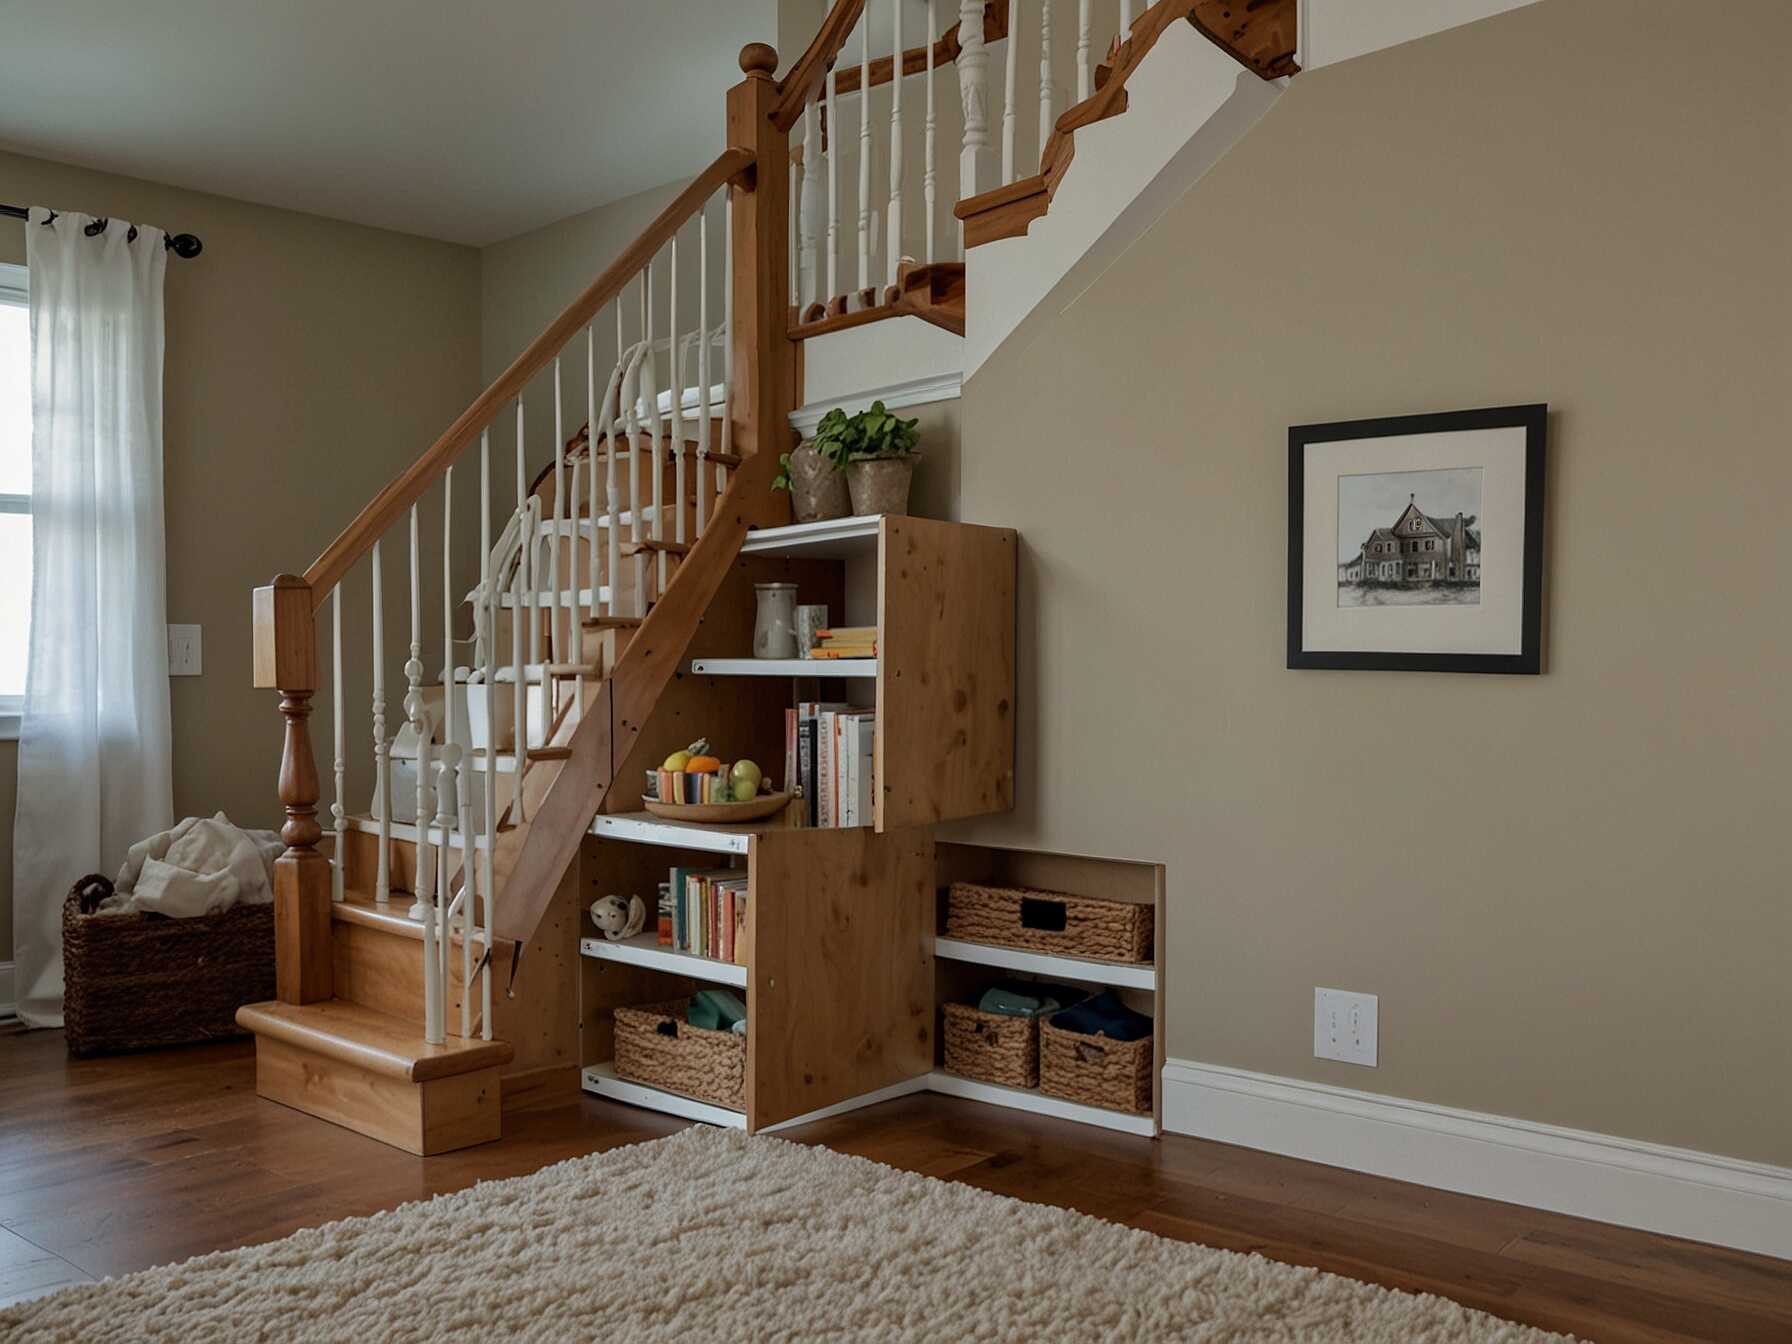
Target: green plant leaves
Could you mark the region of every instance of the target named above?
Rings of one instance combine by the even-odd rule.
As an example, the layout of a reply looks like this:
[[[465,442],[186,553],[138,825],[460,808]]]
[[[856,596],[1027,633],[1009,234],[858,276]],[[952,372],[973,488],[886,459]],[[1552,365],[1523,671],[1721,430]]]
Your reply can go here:
[[[918,419],[905,420],[891,413],[880,399],[868,409],[849,417],[838,407],[827,412],[817,426],[812,446],[838,470],[843,470],[854,457],[898,457],[913,453],[918,438]]]

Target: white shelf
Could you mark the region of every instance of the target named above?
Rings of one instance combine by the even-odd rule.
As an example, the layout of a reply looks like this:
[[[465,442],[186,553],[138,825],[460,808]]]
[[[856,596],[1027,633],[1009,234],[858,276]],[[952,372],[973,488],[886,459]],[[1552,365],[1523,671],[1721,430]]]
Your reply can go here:
[[[936,1070],[928,1076],[928,1091],[1079,1122],[1150,1137],[1158,1131],[1153,1115],[1136,1115],[1061,1099],[1032,1089],[1021,1089],[973,1080],[940,1070]]]
[[[841,559],[876,554],[881,515],[865,515],[775,528],[750,530],[742,544],[740,553]]]
[[[657,932],[644,932],[630,939],[615,942],[602,937],[581,938],[581,954],[594,959],[621,962],[716,983],[739,987],[747,986],[747,967],[703,956],[675,951],[658,943]]]
[[[690,672],[701,675],[842,678],[874,678],[877,674],[878,662],[877,658],[822,659],[702,658],[691,660]]]
[[[746,1129],[745,1114],[646,1085],[619,1079],[609,1063],[600,1063],[582,1069],[581,1082],[583,1090],[617,1101],[687,1118],[721,1127]]]
[[[1022,949],[989,945],[939,935],[935,940],[935,957],[1058,978],[1153,991],[1158,987],[1155,965],[1110,962],[1040,953]]]
[[[662,819],[645,812],[634,813],[598,814],[591,824],[590,833],[600,837],[661,846],[729,854],[747,854],[752,835],[769,827],[763,825],[731,826]]]

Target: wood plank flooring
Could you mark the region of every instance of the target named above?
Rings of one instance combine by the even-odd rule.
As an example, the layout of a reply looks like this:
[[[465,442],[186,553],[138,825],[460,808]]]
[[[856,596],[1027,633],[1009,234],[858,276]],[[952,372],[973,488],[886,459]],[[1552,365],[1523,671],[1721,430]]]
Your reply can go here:
[[[1150,1141],[926,1094],[807,1126],[786,1136],[1023,1199],[1064,1206],[1167,1236],[1312,1266],[1400,1289],[1437,1293],[1500,1316],[1598,1341],[1792,1341],[1792,1263],[1443,1192],[1176,1135]],[[254,1097],[253,1045],[246,1041],[90,1061],[67,1060],[60,1032],[0,1032],[0,1303],[217,1249],[268,1241],[305,1227],[536,1169],[555,1161],[671,1133],[684,1122],[586,1097],[579,1105],[510,1117],[505,1140],[424,1160]]]

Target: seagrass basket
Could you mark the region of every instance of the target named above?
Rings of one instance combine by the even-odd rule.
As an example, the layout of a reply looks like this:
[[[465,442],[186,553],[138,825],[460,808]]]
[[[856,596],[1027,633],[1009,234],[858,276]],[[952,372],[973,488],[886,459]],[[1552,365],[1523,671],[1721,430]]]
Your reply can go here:
[[[239,1006],[275,997],[275,941],[273,904],[237,906],[215,914],[178,919],[151,913],[116,915],[82,914],[81,890],[110,892],[110,882],[89,877],[76,884],[65,899],[62,915],[65,1037],[68,1053],[80,1057],[197,1042],[244,1035],[234,1019]]]
[[[1032,1088],[1038,1085],[1038,1019],[986,1012],[971,1004],[948,1003],[943,1006],[944,1066],[950,1072],[980,1081],[1020,1088]]]
[[[1068,956],[1119,962],[1145,962],[1152,958],[1154,911],[1151,905],[1046,891],[958,882],[953,884],[948,895],[946,933],[950,937]]]
[[[1153,1037],[1128,1042],[1075,1033],[1054,1027],[1049,1020],[1041,1022],[1039,1032],[1039,1090],[1047,1094],[1100,1107],[1137,1114],[1152,1112]]]
[[[744,1110],[746,1038],[735,1033],[694,1027],[687,1022],[685,1000],[614,1009],[614,1071],[619,1077],[738,1111]]]

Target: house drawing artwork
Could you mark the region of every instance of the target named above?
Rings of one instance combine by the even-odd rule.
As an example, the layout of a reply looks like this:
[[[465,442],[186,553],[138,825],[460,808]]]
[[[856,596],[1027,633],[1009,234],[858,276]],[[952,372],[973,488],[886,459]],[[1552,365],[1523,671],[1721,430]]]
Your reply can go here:
[[[1366,587],[1392,587],[1410,590],[1454,590],[1447,596],[1439,591],[1436,601],[1478,601],[1481,565],[1481,537],[1474,527],[1477,517],[1458,511],[1448,519],[1430,516],[1416,504],[1416,492],[1392,525],[1374,528],[1354,556],[1340,562],[1337,568],[1341,599],[1347,588],[1358,591]]]

